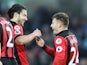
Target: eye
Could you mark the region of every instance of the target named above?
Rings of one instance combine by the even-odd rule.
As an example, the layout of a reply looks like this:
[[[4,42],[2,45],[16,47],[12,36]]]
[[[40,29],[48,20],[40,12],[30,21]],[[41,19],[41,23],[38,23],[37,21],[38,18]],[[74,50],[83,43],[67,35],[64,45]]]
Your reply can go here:
[[[27,15],[23,15],[26,17],[27,17]]]

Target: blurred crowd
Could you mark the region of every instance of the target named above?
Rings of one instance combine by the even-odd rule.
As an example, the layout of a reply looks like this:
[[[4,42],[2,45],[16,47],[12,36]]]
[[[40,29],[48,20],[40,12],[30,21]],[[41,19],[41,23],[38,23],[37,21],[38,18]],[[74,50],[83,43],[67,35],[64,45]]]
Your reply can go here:
[[[76,34],[78,41],[79,48],[80,58],[80,64],[78,65],[87,65],[87,51],[86,53],[87,49],[87,21],[86,23],[87,19],[86,16],[83,14],[81,8],[80,9],[81,5],[80,7],[78,3],[78,6],[76,5],[77,3],[75,4],[73,4],[75,2],[72,2],[72,4],[71,5],[68,1],[70,0],[67,0],[67,5],[66,2],[63,0],[61,0],[59,9],[54,9],[50,7],[40,6],[37,7],[34,13],[31,17],[27,17],[29,18],[27,22],[25,22],[24,27],[24,33],[27,34],[31,33],[31,32],[37,28],[39,28],[41,30],[43,39],[44,39],[46,44],[52,47],[54,47],[53,44],[53,40],[54,36],[52,32],[52,29],[50,27],[51,22],[51,18],[54,13],[62,11],[67,13],[68,15],[69,13],[70,19],[70,24],[69,28],[72,32]],[[51,64],[53,60],[53,58],[44,52],[43,49],[39,48],[35,43],[35,40],[34,40],[30,43],[26,44],[26,47],[27,55],[30,65],[51,65]],[[4,9],[0,7],[0,15],[8,18],[7,14],[6,13],[7,9],[8,11],[7,7],[6,9]]]

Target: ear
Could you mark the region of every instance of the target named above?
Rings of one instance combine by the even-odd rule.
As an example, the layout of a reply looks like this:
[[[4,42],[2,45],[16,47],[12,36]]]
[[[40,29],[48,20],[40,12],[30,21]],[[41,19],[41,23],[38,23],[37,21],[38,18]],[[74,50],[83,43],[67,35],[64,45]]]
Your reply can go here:
[[[18,13],[16,11],[14,14],[14,17],[18,17]]]
[[[61,28],[62,27],[62,23],[60,22],[58,22],[58,28]]]

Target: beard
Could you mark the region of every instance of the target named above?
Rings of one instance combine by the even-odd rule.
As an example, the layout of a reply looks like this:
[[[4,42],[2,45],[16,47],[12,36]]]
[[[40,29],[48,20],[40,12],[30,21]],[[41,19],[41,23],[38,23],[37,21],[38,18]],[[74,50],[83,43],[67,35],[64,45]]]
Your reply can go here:
[[[22,25],[23,27],[24,25],[24,21],[20,20],[19,21],[18,23]]]

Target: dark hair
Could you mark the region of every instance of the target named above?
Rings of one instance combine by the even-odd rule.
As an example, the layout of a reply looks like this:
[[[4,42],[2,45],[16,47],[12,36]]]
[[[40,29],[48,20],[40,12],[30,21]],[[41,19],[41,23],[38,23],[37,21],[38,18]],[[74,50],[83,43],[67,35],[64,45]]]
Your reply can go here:
[[[60,12],[55,14],[52,16],[52,19],[55,18],[58,20],[61,20],[65,26],[68,26],[69,24],[69,17],[66,13],[62,12]]]
[[[15,12],[20,13],[24,8],[25,10],[27,9],[23,6],[19,4],[15,4],[8,10],[8,14],[9,18],[13,18],[13,16]]]

